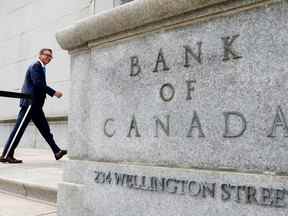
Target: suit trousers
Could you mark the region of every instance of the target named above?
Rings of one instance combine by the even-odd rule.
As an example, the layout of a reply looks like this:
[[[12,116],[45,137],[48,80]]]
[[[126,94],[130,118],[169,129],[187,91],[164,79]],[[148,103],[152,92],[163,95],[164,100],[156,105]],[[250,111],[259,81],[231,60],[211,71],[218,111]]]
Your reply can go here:
[[[2,154],[3,157],[7,156],[8,157],[14,157],[14,152],[17,147],[20,140],[24,133],[24,132],[28,125],[31,120],[32,120],[34,124],[35,124],[39,131],[51,148],[54,154],[59,153],[60,149],[57,145],[54,140],[53,135],[50,131],[50,128],[47,120],[43,111],[42,107],[32,106],[30,110],[29,108],[25,106],[26,107],[21,107],[21,109],[19,113],[17,118],[16,123],[6,143]]]

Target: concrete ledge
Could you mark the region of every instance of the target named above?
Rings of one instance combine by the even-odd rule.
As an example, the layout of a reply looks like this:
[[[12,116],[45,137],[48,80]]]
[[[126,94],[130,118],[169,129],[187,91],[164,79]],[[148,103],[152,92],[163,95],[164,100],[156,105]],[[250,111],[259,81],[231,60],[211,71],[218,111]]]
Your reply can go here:
[[[88,46],[88,42],[128,31],[137,28],[164,20],[206,8],[214,7],[215,8],[219,7],[222,12],[226,10],[223,6],[224,3],[235,4],[235,8],[241,6],[249,5],[268,1],[262,0],[253,0],[241,1],[237,0],[233,1],[225,0],[169,0],[138,0],[127,4],[85,19],[81,20],[73,25],[66,28],[56,34],[56,38],[61,47],[66,50],[73,50],[84,46]],[[208,14],[214,12],[209,10]]]
[[[20,182],[13,180],[8,179],[0,178],[0,190],[31,198],[35,199],[52,203],[56,203],[57,201],[57,189],[53,188],[51,188],[39,185],[32,184],[30,183]]]

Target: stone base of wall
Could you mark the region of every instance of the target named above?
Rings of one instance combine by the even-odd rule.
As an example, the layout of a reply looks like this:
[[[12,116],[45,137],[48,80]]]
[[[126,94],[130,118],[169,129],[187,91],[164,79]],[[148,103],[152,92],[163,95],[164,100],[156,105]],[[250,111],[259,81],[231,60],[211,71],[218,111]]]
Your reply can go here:
[[[49,146],[39,132],[35,125],[31,122],[28,126],[19,144],[20,149],[21,148],[28,148],[45,149],[49,149]],[[64,121],[49,121],[50,126],[52,134],[53,134],[56,142],[59,146],[61,148],[67,148],[68,141],[67,140],[67,120],[62,120]],[[2,148],[6,142],[15,124],[12,119],[6,123],[0,123],[0,147]]]
[[[69,160],[69,163],[65,163],[65,168],[63,180],[59,187],[58,196],[58,215],[60,216],[64,215],[75,216],[83,215],[88,216],[116,215],[135,216],[181,216],[187,215],[200,216],[208,215],[219,216],[238,215],[253,216],[287,215],[287,205],[288,197],[286,193],[287,183],[287,176],[279,176],[266,174],[252,173],[242,173],[230,171],[190,169],[135,165],[125,163],[104,163],[91,161]]]

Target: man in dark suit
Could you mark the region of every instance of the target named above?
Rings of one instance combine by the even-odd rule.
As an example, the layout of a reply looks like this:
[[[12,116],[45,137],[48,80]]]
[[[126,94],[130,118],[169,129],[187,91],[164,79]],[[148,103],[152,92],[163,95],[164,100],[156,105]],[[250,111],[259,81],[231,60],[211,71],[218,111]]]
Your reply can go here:
[[[68,152],[65,150],[61,150],[55,142],[49,126],[48,122],[42,109],[46,98],[46,94],[50,95],[51,97],[55,96],[58,98],[62,97],[62,92],[56,91],[48,86],[47,87],[46,80],[46,69],[45,67],[53,58],[51,49],[44,48],[40,50],[38,59],[34,64],[30,65],[26,73],[24,84],[22,88],[22,93],[28,94],[32,95],[32,100],[24,98],[20,100],[20,106],[21,108],[16,121],[16,124],[9,137],[4,148],[2,155],[0,158],[0,162],[17,163],[22,163],[22,160],[14,159],[14,152],[26,128],[31,120],[32,120],[53,151],[56,160],[61,159]]]

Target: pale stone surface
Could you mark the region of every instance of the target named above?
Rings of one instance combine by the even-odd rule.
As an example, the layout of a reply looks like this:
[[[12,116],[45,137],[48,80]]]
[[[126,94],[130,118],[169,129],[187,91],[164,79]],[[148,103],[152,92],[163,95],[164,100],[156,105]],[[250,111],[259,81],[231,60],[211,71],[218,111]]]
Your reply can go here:
[[[50,150],[36,149],[18,148],[15,153],[15,157],[23,160],[23,164],[16,164],[0,163],[0,191],[4,191],[28,197],[53,203],[57,203],[57,195],[58,185],[62,179],[63,168],[64,164],[67,160],[67,156],[66,156],[60,160],[56,161],[53,154]]]
[[[90,103],[92,102],[87,94],[88,90],[89,76],[88,76],[90,61],[90,51],[85,50],[78,54],[73,55],[72,65],[71,70],[71,81],[74,85],[71,85],[70,97],[71,95],[70,102],[71,100],[69,113],[68,130],[70,131],[69,136],[69,153],[70,157],[84,158],[87,157],[87,147],[86,143],[90,143],[87,124],[91,118],[90,109]]]
[[[83,210],[83,200],[85,199],[85,195],[83,192],[83,186],[81,185],[65,183],[65,184],[61,183],[62,184],[59,184],[58,197],[57,204],[58,206],[57,211],[57,215],[60,216],[68,215],[71,216],[80,216],[78,215],[85,216],[90,214],[86,211],[90,211],[87,209]],[[64,206],[69,206],[69,208],[68,208]]]
[[[212,0],[208,1],[198,0],[194,1],[186,0],[179,1],[169,0],[164,1],[144,0],[137,0],[102,13],[98,13],[97,15],[86,18],[74,24],[67,27],[61,31],[57,32],[56,37],[58,42],[63,49],[72,50],[79,48],[79,47],[87,45],[89,41],[95,41],[104,39],[109,36],[114,36],[118,34],[120,35],[126,32],[132,31],[138,28],[145,28],[147,25],[156,24],[162,21],[172,19],[183,14],[188,14],[197,15],[198,11],[205,10],[207,8],[211,9],[207,11],[201,16],[222,13],[233,8],[247,7],[256,3],[263,3],[263,0],[249,1],[236,1],[230,6],[228,0]],[[271,3],[276,0],[267,1],[267,4]],[[165,24],[169,26],[169,22]],[[158,25],[155,29],[159,29]]]
[[[69,175],[69,178],[64,179],[66,183],[62,185],[59,194],[63,203],[57,213],[66,211],[80,205],[81,215],[93,216],[110,215],[108,216],[140,215],[174,216],[176,215],[187,216],[192,214],[196,216],[210,215],[217,216],[235,215],[256,216],[264,216],[277,215],[284,216],[288,214],[287,205],[288,198],[285,194],[285,201],[281,200],[281,204],[286,203],[286,208],[281,207],[261,206],[261,188],[287,189],[288,185],[287,177],[281,176],[276,176],[227,172],[208,171],[200,170],[142,166],[109,163],[70,161],[66,171]],[[127,184],[125,179],[123,186],[115,184],[114,172],[125,174],[152,177],[171,179],[194,181],[198,183],[215,183],[215,195],[213,199],[207,192],[205,197],[203,197],[203,189],[196,197],[186,192],[181,195],[182,187],[178,185],[177,193],[172,193],[175,184],[169,186],[170,193],[166,191],[146,191],[142,189],[135,189]],[[231,193],[231,198],[223,202],[222,197],[226,195],[221,188],[222,184],[237,186],[248,186],[255,187],[257,191],[257,200],[258,204],[247,202],[246,194],[244,190],[240,192],[240,201],[235,197],[235,193]],[[111,173],[112,183],[96,184],[95,179],[96,175],[94,171],[100,171],[104,173]],[[82,175],[82,184],[75,179],[79,179],[79,175]],[[70,207],[65,210],[62,209],[68,202]],[[67,182],[76,182],[80,185],[76,186]],[[59,214],[59,216],[71,214]]]
[[[288,8],[287,1],[251,1],[227,1],[222,6],[228,13],[214,16],[222,1],[173,1],[168,0],[150,1],[139,0],[117,9],[82,21],[58,34],[58,40],[63,47],[71,51],[71,70],[72,76],[71,95],[78,95],[78,100],[71,100],[71,111],[69,115],[69,129],[71,160],[66,165],[64,171],[64,181],[58,196],[59,200],[58,211],[61,216],[79,215],[92,216],[103,215],[120,216],[124,215],[183,216],[224,216],[237,215],[254,216],[287,215],[288,162],[287,157],[288,149],[286,143],[287,95],[287,81],[288,55],[287,30]],[[188,189],[180,184],[184,181],[215,185],[214,196],[208,194],[193,195]],[[189,45],[197,56],[197,44],[202,41],[201,63],[190,55],[190,66],[185,67],[185,46]],[[159,92],[162,86],[168,83],[175,88],[175,95],[169,103],[162,100]],[[199,22],[193,21],[195,7],[210,4],[206,9],[212,15],[205,14]],[[139,58],[133,63],[141,66],[141,72],[136,76],[131,76],[131,59],[134,55]],[[163,180],[163,190],[148,185],[154,178]],[[224,37],[229,37],[231,45],[226,57],[231,58],[225,61]],[[191,100],[187,100],[187,81],[193,81],[194,90],[191,94]],[[247,128],[240,137],[228,137],[240,133],[243,125],[238,113],[245,119]],[[180,21],[177,26],[166,28],[172,19]],[[122,184],[116,182],[118,174],[126,174]],[[140,35],[129,35],[129,31],[137,26]],[[146,33],[148,23],[157,25],[158,30],[152,28]],[[226,112],[233,112],[234,116],[225,122]],[[164,130],[169,114],[169,136]],[[271,130],[275,120],[275,137],[269,137]],[[139,187],[139,182],[134,182],[138,179],[146,179],[145,185]],[[227,191],[222,187],[231,187],[231,197]],[[199,123],[192,120],[197,112]],[[164,59],[169,69],[164,70]],[[155,71],[158,56],[159,69]],[[158,133],[156,120],[164,122],[158,125]],[[188,136],[191,126],[194,132]],[[169,91],[164,93],[165,97],[169,96]],[[201,122],[202,132],[198,131]],[[151,11],[145,10],[151,5]],[[235,188],[240,190],[238,196]],[[135,66],[133,73],[138,72]],[[162,48],[162,57],[159,53]]]
[[[73,129],[72,137],[79,128],[79,124],[75,123],[75,119],[82,119],[87,116],[86,121],[82,121],[81,128],[89,128],[82,132],[87,135],[81,148],[88,148],[88,159],[102,161],[136,161],[160,165],[215,168],[222,168],[246,170],[266,170],[287,172],[288,163],[285,133],[281,127],[276,127],[276,138],[266,137],[270,134],[278,105],[287,116],[286,78],[287,70],[288,45],[286,41],[287,29],[287,4],[277,4],[267,9],[263,8],[230,16],[213,20],[208,23],[194,25],[172,31],[153,34],[109,46],[92,48],[89,75],[83,70],[86,75],[79,80],[75,74],[76,78],[72,83],[75,88],[72,94],[84,91],[87,96],[79,96],[82,106],[81,110],[78,101],[73,101],[70,107],[76,107],[72,112],[73,119],[71,125]],[[241,112],[247,121],[247,129],[241,137],[235,138],[224,138],[225,125],[224,112]],[[184,45],[189,45],[195,52],[196,44],[201,40],[203,44],[202,65],[191,58],[191,67],[184,68]],[[221,38],[240,34],[233,44],[233,50],[243,57],[223,62],[223,43]],[[175,89],[175,98],[170,102],[164,102],[159,95],[160,87],[166,83],[171,83]],[[197,128],[193,130],[192,137],[187,137],[192,120],[194,110],[198,114],[205,137],[199,137]],[[156,137],[155,116],[166,124],[166,115],[170,115],[170,135],[168,138],[159,125],[159,137]],[[130,56],[138,56],[142,71],[138,77],[130,77]],[[159,73],[152,72],[161,47],[170,71],[162,71],[163,65],[159,62]],[[196,80],[195,91],[191,93],[193,99],[187,101],[187,80]],[[241,123],[238,116],[233,118],[230,129],[234,134],[241,130]],[[134,114],[136,119],[140,137],[135,137],[135,128],[131,133],[131,137],[127,137],[132,120]],[[80,71],[82,66],[75,70],[76,64],[85,65],[87,60],[72,56],[73,65],[71,70]],[[106,120],[112,118],[106,128],[109,133],[115,131],[115,135],[111,138],[105,135],[103,130]],[[82,89],[81,80],[85,80],[86,87]]]
[[[1,199],[0,206],[0,215],[3,216],[17,216],[21,215],[30,216],[40,216],[38,215],[56,216],[56,208],[55,206],[40,202],[39,201],[26,199],[22,197],[18,197],[12,194],[2,193],[0,193],[0,201]],[[15,203],[17,203],[17,207],[16,208]]]
[[[62,176],[62,168],[66,160],[65,157],[62,160],[56,161],[52,152],[44,149],[35,149],[19,148],[15,153],[15,157],[23,160],[24,163],[15,165],[15,164],[0,163],[0,179],[8,179],[17,182],[24,182],[33,185],[37,185],[49,188],[57,189],[57,183],[61,182]]]
[[[180,1],[169,0],[165,1],[143,0],[138,0],[114,9],[82,20],[74,25],[68,27],[64,30],[57,33],[56,37],[58,42],[63,49],[74,49],[86,43],[91,40],[93,40],[113,34],[128,30],[147,24],[185,13],[191,11],[224,2],[228,0],[219,0],[203,1],[199,0],[195,1],[186,0]]]

